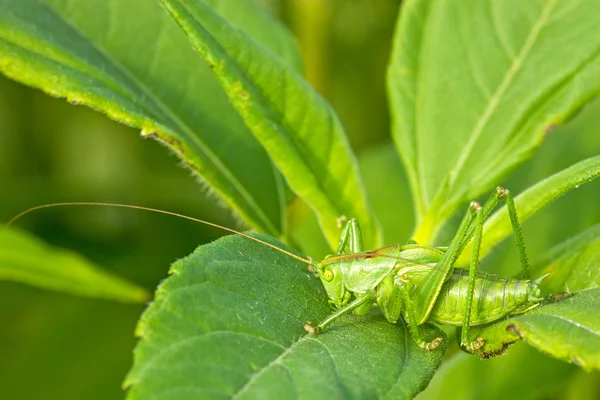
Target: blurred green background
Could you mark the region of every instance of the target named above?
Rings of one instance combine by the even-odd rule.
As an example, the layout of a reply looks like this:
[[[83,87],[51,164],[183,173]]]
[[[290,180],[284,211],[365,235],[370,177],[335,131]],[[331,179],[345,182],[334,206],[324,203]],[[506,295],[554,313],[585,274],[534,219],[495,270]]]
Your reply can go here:
[[[105,201],[148,206],[180,212],[232,227],[240,227],[232,216],[204,186],[197,184],[177,158],[156,142],[139,138],[139,132],[111,121],[99,113],[52,98],[0,77],[0,221],[5,221],[27,207],[45,203],[65,201]],[[263,5],[288,25],[298,38],[308,79],[332,104],[340,116],[360,161],[370,200],[383,224],[387,244],[408,240],[413,224],[410,200],[400,161],[389,139],[389,122],[385,90],[385,72],[399,0],[262,0]],[[131,364],[135,324],[144,307],[62,295],[8,282],[0,282],[0,399],[103,399],[122,398],[121,382]],[[178,219],[131,210],[72,207],[40,211],[24,218],[17,224],[51,244],[75,250],[100,265],[151,290],[167,275],[169,264],[191,252],[197,246],[223,235],[217,230]],[[511,354],[486,363],[460,354],[452,357],[424,397],[432,397],[449,382],[465,386],[449,372],[474,372],[481,388],[493,380],[524,390],[523,398],[600,398],[600,374],[585,374],[572,366],[549,359],[522,345]],[[600,152],[600,101],[584,109],[574,121],[551,132],[534,158],[511,176],[504,184],[516,193],[575,162]],[[592,182],[560,199],[524,225],[524,236],[532,258],[574,234],[600,222],[600,182]],[[319,242],[305,239],[317,228],[307,209],[294,202],[289,213],[294,236],[309,256],[320,257],[325,250]],[[518,262],[513,243],[507,241],[485,260],[484,267],[509,275],[517,272]],[[536,371],[536,379],[525,380],[514,371],[524,368]],[[480,388],[469,391],[455,391],[457,398],[477,398]],[[550,380],[554,383],[546,386],[536,383]],[[446,229],[447,235],[455,229],[451,224]]]

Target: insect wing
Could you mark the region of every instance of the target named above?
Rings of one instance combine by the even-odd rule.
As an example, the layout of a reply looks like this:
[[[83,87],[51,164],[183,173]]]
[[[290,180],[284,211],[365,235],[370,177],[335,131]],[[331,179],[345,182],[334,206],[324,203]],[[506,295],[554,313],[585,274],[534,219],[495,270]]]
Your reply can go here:
[[[391,273],[398,259],[387,257],[376,257],[374,258],[347,260],[342,261],[342,273],[344,277],[344,283],[347,289],[355,293],[364,293],[375,288],[383,279],[387,275]]]

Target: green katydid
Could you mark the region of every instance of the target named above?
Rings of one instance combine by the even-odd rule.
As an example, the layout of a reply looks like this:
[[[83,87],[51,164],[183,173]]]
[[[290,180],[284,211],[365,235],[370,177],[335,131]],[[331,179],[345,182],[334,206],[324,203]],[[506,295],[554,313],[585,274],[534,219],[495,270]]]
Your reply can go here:
[[[429,350],[435,349],[441,342],[441,337],[428,342],[421,337],[419,326],[427,322],[448,325],[462,326],[461,346],[470,351],[478,350],[485,344],[482,338],[470,338],[470,327],[497,321],[509,315],[520,314],[537,306],[543,301],[538,286],[544,277],[533,281],[529,280],[529,269],[521,232],[513,199],[509,191],[499,187],[483,206],[475,202],[470,204],[453,240],[447,248],[436,248],[418,244],[394,245],[371,251],[363,251],[361,230],[356,220],[350,219],[344,227],[339,247],[335,255],[326,257],[321,263],[302,257],[246,234],[206,221],[171,212],[144,207],[109,203],[74,202],[49,204],[31,208],[14,217],[8,224],[34,210],[50,207],[70,205],[96,205],[132,208],[176,216],[222,229],[242,236],[272,248],[309,265],[309,269],[320,278],[329,299],[329,303],[334,312],[317,326],[308,321],[304,327],[310,334],[318,334],[339,317],[351,312],[358,315],[364,315],[376,304],[387,320],[394,324],[401,316],[407,321],[413,341],[422,348]],[[506,200],[519,252],[525,280],[505,279],[489,274],[478,273],[479,251],[484,221],[502,198]],[[458,257],[472,239],[473,249],[469,273],[464,269],[453,270]]]
[[[529,269],[521,232],[513,199],[509,191],[499,187],[483,206],[475,202],[470,204],[453,240],[447,248],[435,248],[417,244],[395,245],[373,251],[363,252],[360,229],[356,220],[351,220],[347,223],[336,255],[327,258],[316,265],[316,270],[321,279],[329,297],[330,305],[337,311],[316,326],[308,322],[304,328],[311,333],[318,333],[339,317],[351,311],[359,315],[367,313],[373,305],[377,304],[388,321],[395,323],[401,315],[406,321],[413,339],[420,347],[430,350],[436,348],[443,339],[437,338],[430,342],[424,341],[417,327],[426,322],[448,325],[462,326],[461,346],[469,351],[479,350],[484,344],[483,338],[471,338],[469,334],[470,327],[490,323],[511,315],[521,314],[537,306],[543,301],[538,286],[544,277],[533,281],[529,281]],[[478,273],[479,252],[484,221],[501,199],[506,199],[507,205],[519,251],[525,280],[503,279],[495,275]],[[454,263],[472,238],[473,250],[468,276],[465,269],[454,270]]]

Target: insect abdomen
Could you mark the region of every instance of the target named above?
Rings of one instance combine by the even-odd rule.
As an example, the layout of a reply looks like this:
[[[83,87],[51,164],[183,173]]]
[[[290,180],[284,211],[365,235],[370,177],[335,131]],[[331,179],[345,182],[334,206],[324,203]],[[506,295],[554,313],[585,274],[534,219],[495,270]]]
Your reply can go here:
[[[495,321],[512,313],[520,313],[528,309],[526,305],[535,306],[537,302],[532,301],[530,295],[535,288],[530,281],[511,279],[504,279],[492,274],[480,273],[476,276],[470,325],[479,325]],[[468,289],[469,271],[464,269],[457,269],[444,285],[427,321],[440,324],[460,326],[463,321]]]

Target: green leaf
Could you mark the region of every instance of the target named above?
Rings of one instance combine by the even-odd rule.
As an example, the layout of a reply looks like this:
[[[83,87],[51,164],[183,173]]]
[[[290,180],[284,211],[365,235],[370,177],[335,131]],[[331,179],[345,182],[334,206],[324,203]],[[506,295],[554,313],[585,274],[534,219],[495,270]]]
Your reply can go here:
[[[25,283],[39,287],[82,296],[102,298],[126,302],[145,302],[148,298],[148,293],[143,289],[103,270],[89,261],[74,253],[49,247],[40,241],[25,233],[12,228],[0,227],[0,279]]]
[[[525,221],[548,204],[572,190],[594,179],[600,175],[600,156],[596,156],[577,163],[547,178],[526,190],[514,199],[520,224]],[[508,236],[514,234],[506,204],[487,219],[484,226],[480,254],[480,258],[484,257],[499,243]],[[470,243],[465,249],[457,261],[458,265],[467,265],[470,261],[472,245]]]
[[[134,365],[125,382],[130,399],[158,398],[162,399],[213,398],[373,398],[410,398],[424,388],[439,364],[447,346],[446,341],[436,351],[425,351],[417,347],[407,333],[405,325],[388,323],[380,313],[371,313],[364,317],[349,316],[334,324],[319,336],[307,335],[303,327],[306,321],[319,321],[331,313],[322,285],[307,271],[307,266],[265,246],[243,238],[230,236],[199,248],[190,256],[173,264],[171,276],[158,288],[155,300],[142,316],[136,332],[141,339],[134,353]],[[443,334],[433,327],[424,326],[427,338]],[[282,245],[263,234],[259,238],[276,245]]]
[[[600,87],[600,37],[596,33],[600,20],[600,1],[547,0],[534,2],[515,0],[484,2],[477,0],[458,0],[438,1],[416,0],[405,4],[401,13],[388,75],[394,138],[405,164],[413,192],[418,223],[415,239],[422,243],[431,243],[444,223],[461,205],[488,191],[519,164],[526,160],[541,142],[548,129],[567,120],[598,94]]]
[[[502,353],[508,345],[522,339],[537,349],[554,357],[577,365],[586,370],[600,370],[600,319],[597,314],[600,307],[600,287],[574,293],[573,297],[553,303],[540,306],[527,313],[490,326],[473,331],[473,335],[485,339],[485,345],[475,354],[484,358]]]
[[[156,1],[140,0],[117,1],[92,0],[0,0],[0,71],[15,80],[42,90],[53,96],[66,97],[68,101],[87,105],[105,113],[113,119],[141,129],[143,137],[154,137],[167,145],[239,215],[252,227],[276,235],[283,234],[282,214],[284,205],[274,169],[267,155],[245,126],[228,100],[209,68],[195,53],[184,36]],[[296,48],[289,33],[257,7],[254,2],[222,1],[213,3],[229,18],[237,20],[257,40],[286,59],[291,68],[298,68],[299,60]]]
[[[554,247],[537,260],[533,269],[537,276],[550,275],[544,281],[544,290],[554,294],[567,290],[578,291],[593,288],[600,286],[600,223]]]
[[[327,102],[312,89],[308,83],[277,56],[243,33],[238,27],[215,12],[207,3],[200,0],[160,0],[164,6],[186,34],[195,49],[211,66],[233,104],[249,128],[265,148],[286,179],[292,189],[309,203],[318,216],[320,224],[332,248],[338,245],[340,230],[336,220],[340,217],[356,218],[362,223],[366,248],[373,248],[380,244],[381,238],[377,224],[369,208],[359,174],[357,162],[350,148],[339,120]]]

